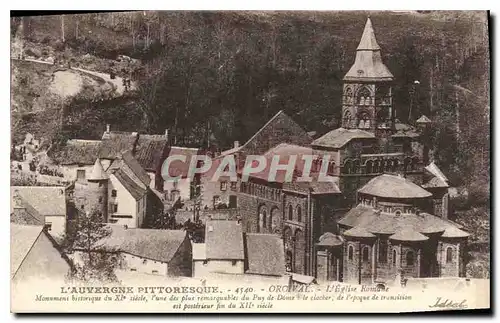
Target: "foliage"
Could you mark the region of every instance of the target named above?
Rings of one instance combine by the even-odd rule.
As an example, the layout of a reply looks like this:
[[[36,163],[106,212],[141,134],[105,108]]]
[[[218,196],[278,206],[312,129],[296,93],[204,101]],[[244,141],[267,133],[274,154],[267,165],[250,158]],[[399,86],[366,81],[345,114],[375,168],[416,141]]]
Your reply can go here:
[[[118,281],[115,271],[119,263],[119,254],[108,249],[102,245],[102,240],[111,235],[111,229],[103,222],[102,215],[98,212],[94,210],[87,214],[79,213],[77,217],[68,227],[67,233],[63,241],[62,245],[68,252],[74,252],[78,259],[75,263],[75,269],[72,275],[72,279],[83,282],[114,282]]]

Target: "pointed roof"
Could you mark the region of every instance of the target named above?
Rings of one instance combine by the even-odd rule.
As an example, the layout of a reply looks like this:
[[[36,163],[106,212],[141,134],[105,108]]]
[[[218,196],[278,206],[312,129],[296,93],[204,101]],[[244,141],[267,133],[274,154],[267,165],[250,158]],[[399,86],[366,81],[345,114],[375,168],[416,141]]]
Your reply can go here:
[[[432,122],[427,116],[423,115],[415,122],[418,123],[432,123]]]
[[[380,51],[380,46],[378,45],[370,18],[368,18],[359,44],[357,48],[356,58],[354,64],[345,76],[343,80],[350,81],[392,81],[394,77],[387,67],[383,64]]]
[[[92,180],[96,181],[101,180],[105,180],[109,179],[109,177],[104,170],[104,169],[99,159],[100,158],[97,158],[94,164],[91,174],[89,175],[88,180]]]
[[[380,48],[376,40],[376,39],[371,20],[368,16],[365,26],[360,42],[357,48],[357,50],[380,50]]]

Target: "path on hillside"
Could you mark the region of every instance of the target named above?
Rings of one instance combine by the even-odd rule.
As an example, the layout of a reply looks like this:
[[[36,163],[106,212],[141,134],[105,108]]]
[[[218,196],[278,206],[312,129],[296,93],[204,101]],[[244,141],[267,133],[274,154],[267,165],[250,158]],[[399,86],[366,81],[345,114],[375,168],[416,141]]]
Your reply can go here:
[[[118,95],[123,95],[125,91],[125,87],[123,85],[123,78],[116,76],[113,80],[108,73],[104,73],[85,69],[76,67],[71,67],[70,69],[81,72],[89,74],[100,78],[109,83],[114,84],[115,88]],[[36,63],[46,64],[50,65],[54,65],[54,63],[41,60],[34,59],[28,58],[23,59],[19,59],[15,57],[11,57],[12,60],[23,61],[28,61]],[[131,90],[136,89],[135,82],[131,82]]]

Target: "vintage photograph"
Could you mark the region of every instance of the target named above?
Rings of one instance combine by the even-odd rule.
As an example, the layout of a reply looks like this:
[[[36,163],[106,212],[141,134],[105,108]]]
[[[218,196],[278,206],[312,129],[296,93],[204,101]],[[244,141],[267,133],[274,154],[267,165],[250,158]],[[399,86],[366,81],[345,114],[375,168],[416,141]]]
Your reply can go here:
[[[146,11],[23,15],[22,11],[10,16],[11,115],[10,192],[11,312],[34,312],[302,312],[406,312],[490,309],[490,74],[489,13],[485,11],[420,11]]]

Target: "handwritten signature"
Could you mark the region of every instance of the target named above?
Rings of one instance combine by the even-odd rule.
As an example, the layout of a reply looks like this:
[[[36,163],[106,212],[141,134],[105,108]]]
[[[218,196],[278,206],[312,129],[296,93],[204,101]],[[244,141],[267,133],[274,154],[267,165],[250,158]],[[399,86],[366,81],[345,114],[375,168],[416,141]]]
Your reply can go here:
[[[463,309],[467,308],[466,299],[464,299],[460,301],[456,301],[448,299],[443,299],[442,297],[438,297],[436,300],[435,304],[431,305],[428,306],[431,308],[447,308],[447,309],[451,308],[456,309]]]

